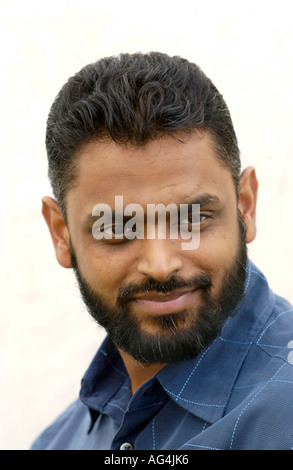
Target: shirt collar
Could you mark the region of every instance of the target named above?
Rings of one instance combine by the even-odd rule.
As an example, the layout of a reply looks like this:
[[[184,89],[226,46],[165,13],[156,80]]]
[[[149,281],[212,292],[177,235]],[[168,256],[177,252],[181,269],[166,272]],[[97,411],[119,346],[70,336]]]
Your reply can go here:
[[[109,400],[120,388],[128,378],[128,375],[122,359],[118,351],[112,342],[106,337],[90,365],[82,380],[80,394],[80,400],[92,410],[101,412]]]
[[[245,297],[235,313],[228,319],[219,336],[194,359],[168,365],[156,374],[156,378],[170,398],[180,406],[193,414],[210,423],[214,423],[223,416],[233,387],[244,360],[256,336],[272,310],[274,305],[274,297],[269,288],[266,279],[250,260],[247,265],[247,274],[245,288]],[[106,338],[90,366],[83,379],[80,395],[81,401],[87,405],[91,410],[101,411],[109,400],[125,382],[128,376],[122,359],[116,348],[108,338]]]

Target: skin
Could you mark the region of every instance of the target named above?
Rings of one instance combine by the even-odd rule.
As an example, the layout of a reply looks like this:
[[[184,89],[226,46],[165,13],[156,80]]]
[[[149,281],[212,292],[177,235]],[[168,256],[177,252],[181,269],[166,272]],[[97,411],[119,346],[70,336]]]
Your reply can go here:
[[[237,215],[238,208],[247,227],[246,242],[250,243],[256,237],[256,205],[258,185],[254,168],[249,166],[242,173],[240,180],[240,195],[238,200],[230,171],[222,165],[215,153],[213,141],[207,132],[200,136],[184,137],[184,141],[170,137],[164,137],[139,148],[120,146],[112,142],[96,142],[87,145],[79,156],[78,177],[77,184],[66,195],[67,221],[66,225],[56,201],[49,197],[44,197],[42,211],[52,237],[58,262],[65,268],[71,268],[69,239],[74,248],[79,268],[83,276],[96,292],[100,293],[108,304],[114,307],[119,289],[133,282],[138,283],[149,277],[164,282],[173,274],[187,278],[201,272],[208,273],[212,281],[211,294],[216,295],[224,275],[231,265],[236,255],[239,238]],[[206,192],[218,198],[218,203],[201,205],[201,223],[200,246],[195,250],[182,250],[180,236],[178,240],[143,239],[123,242],[95,240],[91,231],[92,223],[88,217],[96,203],[105,203],[114,209],[115,195],[123,195],[124,207],[131,203],[140,204],[146,212],[147,204],[184,203],[195,200]],[[144,299],[133,299],[131,305],[132,313],[139,318],[142,330],[154,335],[158,334],[158,325],[151,321],[157,315],[155,305],[164,310],[164,302],[171,299],[161,294],[162,300],[156,296]],[[142,365],[124,352],[120,352],[130,377],[133,393],[156,372],[165,364]],[[192,291],[181,301],[179,292],[176,302],[184,301],[187,309],[189,305],[201,306],[201,297],[197,291]]]

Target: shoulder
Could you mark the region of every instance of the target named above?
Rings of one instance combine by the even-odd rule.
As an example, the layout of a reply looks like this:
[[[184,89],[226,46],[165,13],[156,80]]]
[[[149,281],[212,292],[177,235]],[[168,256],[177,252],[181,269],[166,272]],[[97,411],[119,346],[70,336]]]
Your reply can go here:
[[[246,436],[246,442],[250,443],[250,448],[271,449],[289,449],[293,447],[293,423],[292,419],[293,413],[293,358],[291,353],[293,349],[293,310],[292,305],[282,298],[275,296],[275,306],[270,316],[253,342],[234,387],[230,404],[230,409],[234,416],[234,425],[231,443],[234,448],[241,447],[243,436]]]
[[[274,307],[271,314],[255,339],[255,344],[259,349],[267,354],[268,358],[279,358],[291,365],[293,361],[290,361],[290,344],[292,344],[293,336],[293,306],[286,300],[274,294],[275,303],[274,301]]]
[[[293,423],[292,419],[293,413],[293,366],[285,361],[275,360],[267,371],[264,370],[262,377],[256,377],[252,374],[251,379],[241,384],[238,382],[233,392],[238,395],[238,403],[231,412],[233,419],[233,429],[231,429],[231,436],[230,449],[247,449],[278,450],[289,449],[293,448]]]
[[[262,388],[267,387],[271,384],[275,384],[274,390],[281,388],[290,390],[290,397],[292,396],[293,374],[293,362],[291,352],[293,348],[293,307],[289,302],[282,298],[275,295],[274,307],[266,321],[257,333],[252,342],[237,381],[237,385],[253,389],[255,385]]]
[[[68,448],[75,438],[76,434],[87,432],[90,425],[90,415],[88,409],[80,400],[77,400],[69,406],[51,425],[42,432],[32,445],[31,450],[48,450],[55,449],[55,450]]]

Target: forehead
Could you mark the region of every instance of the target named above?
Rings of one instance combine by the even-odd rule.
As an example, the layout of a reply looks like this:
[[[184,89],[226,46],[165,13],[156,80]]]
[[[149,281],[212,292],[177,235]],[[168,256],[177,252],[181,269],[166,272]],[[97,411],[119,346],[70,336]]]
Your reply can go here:
[[[231,174],[220,162],[215,152],[213,142],[209,134],[205,133],[200,136],[194,135],[180,139],[169,136],[150,142],[143,147],[136,148],[119,145],[113,142],[95,142],[87,145],[79,156],[77,185],[72,192],[76,202],[91,209],[93,205],[101,202],[113,206],[115,195],[123,196],[125,204],[132,203],[146,204],[162,202],[166,204],[172,202],[180,203],[192,197],[201,192],[209,192],[223,198],[227,192],[235,193]]]

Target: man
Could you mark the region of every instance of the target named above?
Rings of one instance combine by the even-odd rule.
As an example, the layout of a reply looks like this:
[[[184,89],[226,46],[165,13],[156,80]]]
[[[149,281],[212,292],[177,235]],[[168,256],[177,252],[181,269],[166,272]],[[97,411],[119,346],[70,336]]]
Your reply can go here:
[[[48,119],[46,140],[50,177],[55,199],[43,197],[43,213],[51,234],[58,261],[63,267],[74,269],[85,305],[94,319],[106,329],[107,336],[83,379],[79,399],[52,424],[33,445],[33,449],[187,450],[202,449],[290,449],[293,445],[293,369],[288,358],[288,342],[293,339],[293,310],[289,303],[271,292],[264,276],[247,257],[246,245],[254,240],[256,233],[257,180],[254,168],[248,167],[241,172],[238,146],[229,112],[223,98],[213,84],[197,66],[181,58],[153,52],[106,58],[85,67],[65,84],[54,102]],[[165,211],[166,236],[158,237],[159,215],[151,223],[147,213],[150,206],[167,208],[171,204],[181,216],[171,222],[171,212]],[[196,234],[199,243],[188,247],[188,234]],[[171,224],[177,219],[178,236],[172,236]],[[104,218],[109,207],[111,216]],[[185,224],[187,231],[178,230]]]

